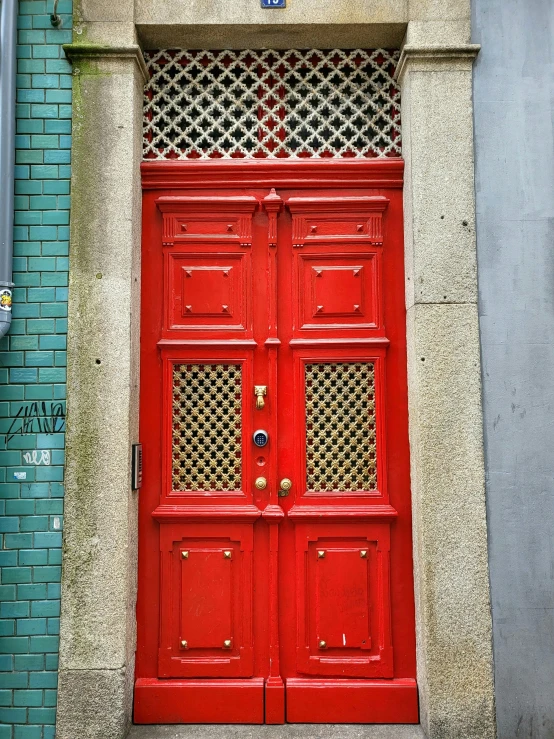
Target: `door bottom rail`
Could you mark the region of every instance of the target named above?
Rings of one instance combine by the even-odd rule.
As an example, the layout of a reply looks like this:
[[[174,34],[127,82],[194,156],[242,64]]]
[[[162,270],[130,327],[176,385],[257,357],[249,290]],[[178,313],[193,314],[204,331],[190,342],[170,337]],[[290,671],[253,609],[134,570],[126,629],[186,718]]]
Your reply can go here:
[[[275,679],[254,678],[244,679],[169,679],[141,678],[135,684],[134,722],[140,724],[217,724],[310,723],[417,724],[419,720],[417,685],[415,679],[360,680],[291,678],[284,681],[285,689],[275,684]]]

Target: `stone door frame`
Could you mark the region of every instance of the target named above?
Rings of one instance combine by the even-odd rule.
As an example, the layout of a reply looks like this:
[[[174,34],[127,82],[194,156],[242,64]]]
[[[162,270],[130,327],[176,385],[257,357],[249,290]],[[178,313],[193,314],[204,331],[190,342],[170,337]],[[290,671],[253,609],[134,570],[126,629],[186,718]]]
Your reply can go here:
[[[370,3],[324,2],[314,11],[313,24],[301,23],[300,0],[290,0],[290,15],[270,16],[240,0],[233,20],[226,18],[225,4],[214,3],[208,18],[193,17],[195,10],[176,0],[154,3],[149,0],[82,0],[76,3],[74,43],[65,49],[74,70],[72,202],[69,307],[67,452],[59,694],[57,739],[124,739],[131,720],[134,672],[137,533],[137,494],[130,490],[130,445],[138,439],[138,399],[140,311],[142,88],[147,75],[138,40],[160,47],[219,48],[295,47],[308,27],[312,47],[397,46],[404,37],[397,75],[402,88],[402,123],[405,166],[404,206],[408,371],[418,670],[421,723],[429,739],[493,739],[495,732],[491,618],[489,596],[475,240],[472,65],[479,48],[469,43],[469,0],[376,0]]]

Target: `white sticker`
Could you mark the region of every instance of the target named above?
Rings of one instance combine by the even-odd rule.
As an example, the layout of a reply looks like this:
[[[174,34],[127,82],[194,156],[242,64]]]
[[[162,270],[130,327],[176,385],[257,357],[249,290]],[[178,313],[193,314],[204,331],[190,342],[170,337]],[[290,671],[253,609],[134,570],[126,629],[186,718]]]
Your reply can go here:
[[[14,472],[13,475],[15,480],[26,480],[27,473],[25,472]]]

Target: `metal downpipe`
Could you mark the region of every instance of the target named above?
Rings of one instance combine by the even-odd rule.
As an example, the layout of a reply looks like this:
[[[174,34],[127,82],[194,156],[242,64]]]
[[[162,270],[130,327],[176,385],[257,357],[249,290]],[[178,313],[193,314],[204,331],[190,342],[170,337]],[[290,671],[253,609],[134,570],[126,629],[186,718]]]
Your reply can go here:
[[[17,0],[1,0],[0,13],[0,338],[9,331],[12,315],[12,295],[14,192],[15,140],[16,67],[17,23]]]

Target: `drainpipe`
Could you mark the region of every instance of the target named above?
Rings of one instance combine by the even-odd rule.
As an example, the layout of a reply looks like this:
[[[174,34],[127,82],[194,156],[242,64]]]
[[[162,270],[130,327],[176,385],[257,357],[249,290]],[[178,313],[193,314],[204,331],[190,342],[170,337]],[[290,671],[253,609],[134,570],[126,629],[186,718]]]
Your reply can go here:
[[[1,188],[0,203],[0,338],[8,332],[11,323],[12,291],[13,286],[12,277],[14,199],[15,131],[16,69],[17,19],[17,0],[1,0],[0,17],[0,184]]]

